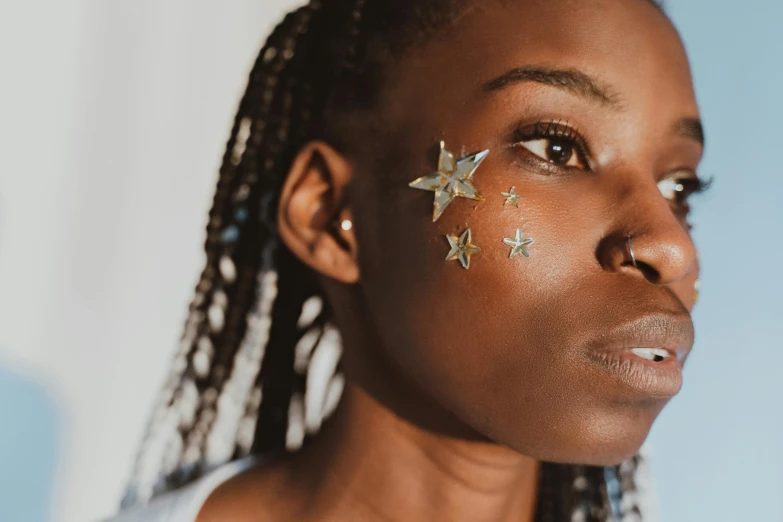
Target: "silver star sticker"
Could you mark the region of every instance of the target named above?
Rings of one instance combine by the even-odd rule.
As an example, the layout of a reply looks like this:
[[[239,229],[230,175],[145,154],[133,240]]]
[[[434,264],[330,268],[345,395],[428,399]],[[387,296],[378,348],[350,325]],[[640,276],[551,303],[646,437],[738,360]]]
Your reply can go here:
[[[513,204],[517,208],[519,208],[519,201],[522,197],[515,193],[515,187],[512,187],[509,193],[504,192],[500,194],[506,199],[505,200],[504,206],[509,204]]]
[[[457,236],[449,235],[446,236],[451,248],[450,252],[446,258],[446,261],[459,260],[465,269],[469,269],[470,263],[470,256],[478,253],[482,250],[472,243],[472,234],[470,229],[468,229],[458,238]]]
[[[513,259],[516,256],[521,254],[527,258],[531,256],[526,248],[534,243],[534,239],[523,239],[521,230],[517,228],[516,232],[515,239],[511,239],[507,238],[503,240],[504,244],[512,247],[512,249],[509,258]]]
[[[475,186],[472,179],[474,173],[489,153],[489,150],[467,156],[455,162],[454,154],[445,148],[445,143],[441,140],[440,144],[441,148],[437,172],[417,179],[408,185],[413,188],[435,192],[433,216],[433,222],[437,221],[451,202],[457,197],[461,197],[480,201],[484,199]]]

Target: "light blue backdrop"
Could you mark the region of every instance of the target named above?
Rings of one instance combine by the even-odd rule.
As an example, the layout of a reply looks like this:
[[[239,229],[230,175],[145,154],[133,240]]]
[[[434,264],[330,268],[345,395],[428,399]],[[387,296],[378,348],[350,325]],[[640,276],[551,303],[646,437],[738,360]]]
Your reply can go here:
[[[708,145],[702,173],[716,177],[713,191],[696,202],[695,235],[702,254],[703,272],[701,303],[695,312],[698,343],[686,370],[684,392],[668,406],[653,430],[651,441],[654,452],[653,469],[661,499],[662,522],[783,522],[783,343],[780,326],[783,315],[783,273],[780,266],[783,259],[783,146],[783,3],[779,0],[668,0],[667,8],[686,42],[694,72],[696,88],[706,126]]]
[[[43,388],[34,382],[0,367],[0,522],[43,522],[49,519],[60,429],[56,403]]]

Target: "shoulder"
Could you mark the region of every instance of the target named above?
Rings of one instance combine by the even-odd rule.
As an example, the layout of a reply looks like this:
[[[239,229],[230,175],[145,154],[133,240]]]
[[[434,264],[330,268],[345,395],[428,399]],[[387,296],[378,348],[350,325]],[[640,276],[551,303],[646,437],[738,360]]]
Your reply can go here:
[[[259,458],[247,458],[226,465],[212,472],[195,482],[179,490],[173,491],[160,496],[145,506],[125,511],[104,522],[195,522],[200,516],[200,511],[209,497],[225,482],[248,470],[259,463]]]
[[[289,494],[290,484],[287,461],[266,461],[263,466],[255,466],[222,482],[202,505],[195,522],[224,522],[228,520],[235,522],[283,521],[292,520]]]

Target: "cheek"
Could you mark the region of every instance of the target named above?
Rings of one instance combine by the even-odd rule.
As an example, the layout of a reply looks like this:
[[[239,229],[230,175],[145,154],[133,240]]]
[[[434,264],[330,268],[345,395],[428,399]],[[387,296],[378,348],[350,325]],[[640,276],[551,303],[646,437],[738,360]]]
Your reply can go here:
[[[362,281],[382,347],[404,372],[447,409],[482,434],[529,455],[549,460],[583,462],[596,457],[602,462],[629,455],[637,450],[661,406],[657,404],[642,414],[635,408],[610,404],[594,391],[596,381],[584,372],[584,360],[575,348],[583,342],[583,331],[595,323],[591,278],[598,270],[589,230],[596,227],[582,220],[575,224],[572,218],[583,210],[558,202],[535,206],[532,201],[550,201],[531,192],[519,209],[505,205],[501,194],[512,186],[483,183],[484,202],[456,200],[436,224],[426,217],[433,199],[417,194],[393,212],[377,211],[372,230],[361,231]],[[444,260],[450,249],[446,234],[459,235],[469,227],[473,234],[472,242],[483,250],[472,258],[470,270],[464,270],[458,262]],[[514,239],[517,228],[536,242],[529,247],[530,257],[508,258],[512,248],[504,244],[504,238]],[[606,456],[598,456],[597,448],[604,448]],[[422,209],[422,198],[430,205]]]

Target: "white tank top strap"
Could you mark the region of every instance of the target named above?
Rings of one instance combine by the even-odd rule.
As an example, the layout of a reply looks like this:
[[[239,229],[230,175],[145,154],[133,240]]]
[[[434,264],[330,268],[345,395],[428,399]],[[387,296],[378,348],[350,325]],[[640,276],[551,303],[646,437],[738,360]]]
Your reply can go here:
[[[131,509],[123,512],[104,522],[194,522],[209,496],[221,485],[228,480],[240,474],[260,462],[259,457],[249,457],[229,463],[215,470],[193,483],[181,489],[164,494],[150,502],[147,506]]]

